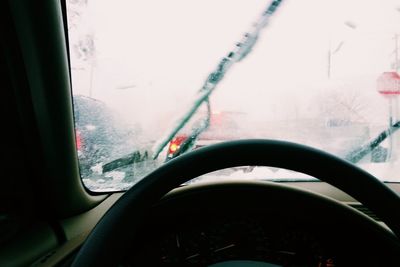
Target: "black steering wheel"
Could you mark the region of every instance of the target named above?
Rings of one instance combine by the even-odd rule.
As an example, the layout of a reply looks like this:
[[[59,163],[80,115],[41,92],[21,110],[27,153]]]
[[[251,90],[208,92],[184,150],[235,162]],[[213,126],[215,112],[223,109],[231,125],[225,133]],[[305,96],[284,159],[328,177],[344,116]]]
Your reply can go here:
[[[166,194],[186,181],[206,173],[230,167],[243,166],[268,166],[289,169],[316,177],[342,190],[362,203],[382,219],[394,234],[391,242],[400,243],[397,238],[400,237],[400,197],[384,184],[370,174],[350,163],[325,152],[305,146],[289,142],[266,140],[241,140],[211,145],[185,154],[163,165],[136,184],[122,196],[104,216],[96,226],[76,256],[72,266],[112,266],[120,259],[127,244],[132,241],[138,232],[145,213]]]

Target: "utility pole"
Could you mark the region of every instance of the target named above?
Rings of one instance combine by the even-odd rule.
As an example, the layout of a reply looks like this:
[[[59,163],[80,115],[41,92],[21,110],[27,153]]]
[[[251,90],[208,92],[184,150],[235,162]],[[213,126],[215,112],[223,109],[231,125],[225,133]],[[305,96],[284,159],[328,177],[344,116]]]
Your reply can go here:
[[[399,72],[400,67],[399,56],[399,46],[398,44],[399,34],[395,34],[393,38],[395,43],[395,47],[393,52],[394,54],[394,62],[393,67],[396,72]]]
[[[94,66],[93,68],[93,62],[90,66],[90,76],[89,80],[90,78],[89,82],[90,80],[89,89],[89,93],[88,93],[90,98],[94,97],[92,96],[93,94],[93,70]]]
[[[399,59],[399,47],[398,43],[399,35],[400,34],[396,33],[393,38],[395,43],[394,54],[394,69],[397,74],[399,73],[400,64]],[[392,99],[393,104],[391,112],[392,115],[390,123],[391,127],[395,121],[396,122],[400,119],[399,112],[399,97],[395,97],[397,98]],[[399,157],[398,151],[400,150],[400,142],[396,138],[392,138],[392,135],[391,137],[391,145],[395,148],[396,154],[391,156],[394,156],[395,158]],[[397,86],[400,87],[400,85]]]
[[[332,75],[332,56],[339,52],[341,49],[345,41],[345,40],[340,41],[336,46],[336,47],[333,51],[332,48],[332,44],[331,37],[329,37],[328,49],[327,58],[327,78],[330,79]],[[355,23],[348,21],[347,21],[343,24],[348,28],[354,30],[358,27],[357,26]]]
[[[331,76],[331,59],[332,55],[331,48],[331,41],[329,41],[328,52],[327,57],[328,55],[327,62],[327,76],[329,80]]]

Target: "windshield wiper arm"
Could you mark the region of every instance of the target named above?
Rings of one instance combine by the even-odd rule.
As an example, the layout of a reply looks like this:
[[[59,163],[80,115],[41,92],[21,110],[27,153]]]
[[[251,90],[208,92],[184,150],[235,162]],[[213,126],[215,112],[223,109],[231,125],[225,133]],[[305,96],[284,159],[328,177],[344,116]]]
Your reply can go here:
[[[198,95],[192,107],[177,121],[176,125],[171,132],[170,132],[156,144],[153,150],[153,159],[156,159],[164,148],[185,125],[196,112],[203,102],[209,99],[209,97],[234,63],[238,62],[245,58],[251,51],[258,39],[260,32],[267,24],[270,18],[275,12],[283,0],[273,0],[268,6],[266,10],[262,13],[260,17],[256,22],[252,24],[252,28],[247,32],[244,35],[241,41],[237,43],[233,50],[232,50],[224,57],[221,60],[214,71],[210,73],[200,90]]]
[[[347,160],[353,163],[357,163],[358,162],[365,156],[379,146],[386,138],[390,136],[398,130],[399,130],[400,126],[400,121],[397,121],[397,122],[387,129],[383,131],[375,138],[368,143],[356,149],[348,154],[345,158]]]
[[[267,7],[256,22],[252,24],[252,28],[250,29],[227,55],[221,59],[214,71],[210,73],[198,93],[192,106],[176,123],[176,125],[171,132],[170,132],[155,145],[152,150],[152,158],[156,160],[161,152],[180,130],[184,127],[197,111],[202,104],[208,101],[210,96],[232,65],[244,59],[251,51],[258,39],[261,30],[266,27],[270,17],[273,15],[283,0],[273,0]],[[107,163],[102,166],[102,171],[107,172],[138,162],[143,161],[143,158],[148,159],[148,154],[144,157],[142,157],[140,151],[134,152]],[[206,124],[195,130],[191,135],[192,139],[195,138],[208,127],[209,117],[205,122]]]

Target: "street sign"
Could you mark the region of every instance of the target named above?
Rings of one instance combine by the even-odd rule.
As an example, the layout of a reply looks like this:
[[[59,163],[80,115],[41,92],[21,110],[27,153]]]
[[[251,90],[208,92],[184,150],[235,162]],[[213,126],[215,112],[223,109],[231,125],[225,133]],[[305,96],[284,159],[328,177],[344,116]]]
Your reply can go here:
[[[400,75],[396,72],[392,71],[394,72],[385,72],[380,75],[377,80],[377,89],[379,93],[385,96],[393,96],[400,95]]]

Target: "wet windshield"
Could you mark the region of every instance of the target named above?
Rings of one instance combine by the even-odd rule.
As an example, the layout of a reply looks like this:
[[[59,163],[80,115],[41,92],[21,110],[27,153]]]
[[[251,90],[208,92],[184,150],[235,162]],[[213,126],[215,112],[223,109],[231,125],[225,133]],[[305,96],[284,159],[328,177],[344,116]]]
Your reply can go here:
[[[185,153],[208,145],[230,140],[254,138],[285,140],[312,146],[334,154],[362,167],[383,181],[400,182],[400,135],[399,131],[400,65],[400,6],[396,0],[372,1],[321,1],[317,0],[297,1],[187,1],[181,0],[159,1],[111,1],[67,0],[68,28],[77,146],[81,175],[84,183],[91,191],[125,190],[153,169]],[[285,170],[263,167],[245,166],[206,175],[201,180],[218,179],[222,176],[232,178],[287,180],[309,180],[314,178]]]

